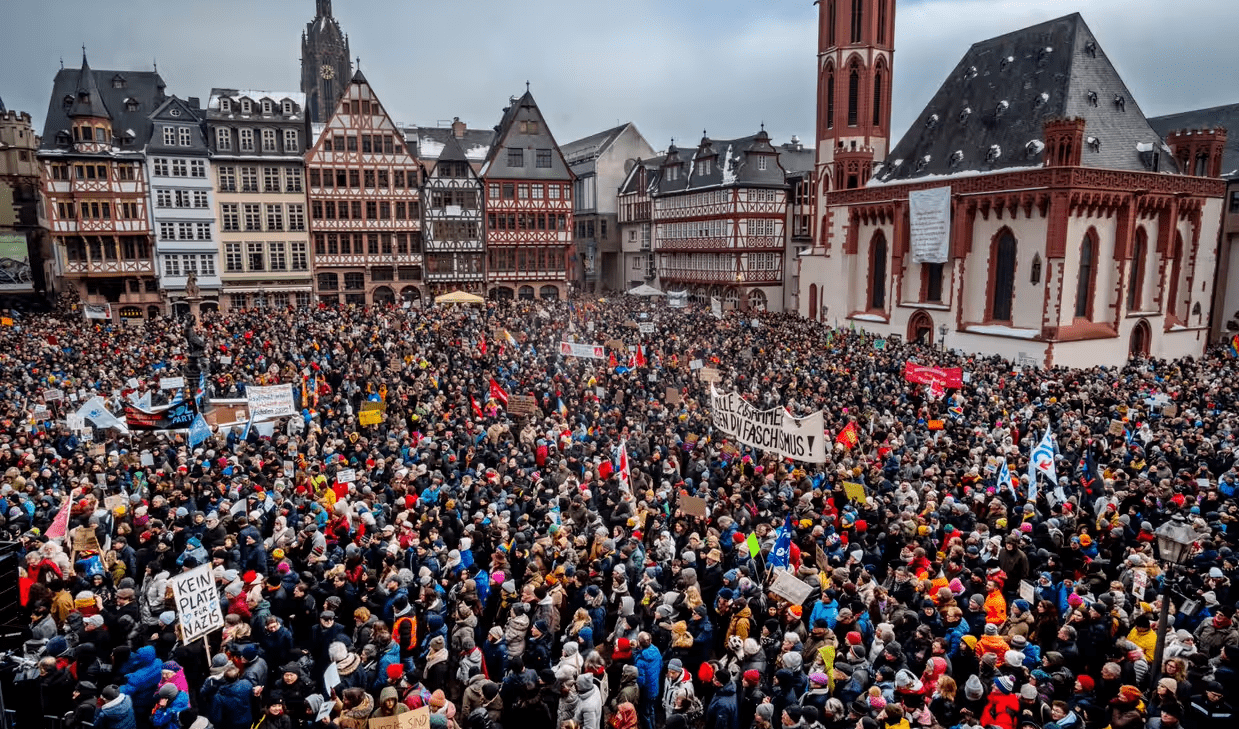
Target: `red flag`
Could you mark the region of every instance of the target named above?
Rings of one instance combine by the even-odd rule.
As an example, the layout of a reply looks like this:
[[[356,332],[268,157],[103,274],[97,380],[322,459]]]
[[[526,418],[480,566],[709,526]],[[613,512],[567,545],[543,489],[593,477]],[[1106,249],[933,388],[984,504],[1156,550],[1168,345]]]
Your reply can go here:
[[[630,472],[629,461],[626,446],[626,441],[622,441],[619,449],[617,474],[621,486],[626,488],[630,487]]]
[[[857,424],[854,421],[849,423],[839,434],[836,439],[836,442],[844,445],[848,448],[855,448],[858,444]]]
[[[613,350],[609,357],[609,367],[614,368],[618,366],[617,358]]]
[[[637,368],[637,362],[636,355],[631,355],[628,361],[627,366],[630,370]]]
[[[506,408],[508,404],[508,395],[495,379],[491,378],[489,388],[489,396],[501,404]]]
[[[636,366],[641,367],[646,367],[647,363],[646,357],[643,352],[643,347],[639,344],[636,348]]]
[[[475,398],[470,394],[470,400],[473,411],[476,417],[480,419],[484,418],[483,412]]]
[[[478,348],[479,350],[484,356],[487,352],[487,346],[486,341],[484,336],[479,339]]]

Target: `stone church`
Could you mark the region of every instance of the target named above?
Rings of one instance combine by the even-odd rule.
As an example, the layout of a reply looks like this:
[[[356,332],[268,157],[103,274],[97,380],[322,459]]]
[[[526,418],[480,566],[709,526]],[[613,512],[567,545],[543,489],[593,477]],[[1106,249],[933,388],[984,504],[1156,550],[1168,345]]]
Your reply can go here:
[[[302,71],[301,90],[306,96],[309,120],[312,124],[326,122],[352,79],[353,72],[348,38],[342,31],[338,21],[332,16],[332,0],[316,0],[316,16],[307,26],[302,37]]]

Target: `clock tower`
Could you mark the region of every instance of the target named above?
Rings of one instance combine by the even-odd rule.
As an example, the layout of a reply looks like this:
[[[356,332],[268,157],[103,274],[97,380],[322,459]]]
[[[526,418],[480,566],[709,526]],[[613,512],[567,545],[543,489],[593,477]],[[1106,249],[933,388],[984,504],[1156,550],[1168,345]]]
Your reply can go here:
[[[333,17],[331,0],[316,0],[316,16],[307,26],[302,38],[302,70],[301,91],[306,94],[308,115],[311,123],[322,123],[327,121],[340,97],[347,87],[352,75],[351,57],[347,36],[343,33],[337,20]]]

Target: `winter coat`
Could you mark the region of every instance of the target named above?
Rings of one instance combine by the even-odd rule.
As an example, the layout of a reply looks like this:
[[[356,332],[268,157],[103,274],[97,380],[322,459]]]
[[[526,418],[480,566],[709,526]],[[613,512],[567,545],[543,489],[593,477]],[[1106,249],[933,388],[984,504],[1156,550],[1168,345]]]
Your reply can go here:
[[[588,689],[583,692],[578,690],[577,697],[577,703],[573,717],[581,729],[601,729],[602,705],[601,695],[597,686],[591,681]]]
[[[207,716],[216,729],[248,729],[254,721],[251,708],[253,688],[249,681],[238,679],[230,683],[218,683],[211,680],[204,686],[201,697],[202,703],[208,706]]]
[[[155,695],[161,676],[163,662],[157,659],[154,646],[142,646],[130,658],[121,670],[126,676],[126,682],[119,690],[133,699],[134,714],[147,715],[155,704]]]
[[[1007,694],[996,690],[991,692],[987,703],[980,718],[982,725],[988,727],[992,725],[1004,729],[1016,729],[1020,710],[1018,694]]]
[[[176,697],[165,707],[156,707],[151,717],[151,724],[154,729],[179,729],[179,715],[181,711],[189,707],[189,695],[184,691],[179,691]]]
[[[362,700],[357,706],[342,710],[337,722],[340,729],[367,729],[369,718],[374,710],[374,702],[369,693],[362,694]],[[337,705],[342,705],[337,700]]]
[[[127,695],[123,694],[116,699],[103,705],[97,713],[94,724],[94,729],[136,729],[136,724],[132,699]]]
[[[638,684],[642,703],[646,704],[653,701],[658,697],[660,681],[662,674],[662,658],[657,649],[651,645],[638,653],[635,662],[638,672]]]
[[[508,655],[523,655],[525,650],[525,643],[531,624],[528,615],[513,615],[507,622],[504,636],[506,640]]]
[[[706,729],[741,729],[738,724],[738,705],[736,693],[736,686],[734,682],[729,682],[723,686],[717,689],[711,700],[705,717]]]

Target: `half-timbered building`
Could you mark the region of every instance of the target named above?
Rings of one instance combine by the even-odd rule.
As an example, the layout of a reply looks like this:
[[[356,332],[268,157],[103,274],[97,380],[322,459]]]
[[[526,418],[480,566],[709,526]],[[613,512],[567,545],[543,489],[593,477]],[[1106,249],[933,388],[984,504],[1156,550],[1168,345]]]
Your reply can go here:
[[[155,72],[92,71],[84,54],[80,69],[62,69],[56,74],[39,153],[54,245],[53,282],[58,294],[71,286],[79,299],[92,304],[112,304],[113,316],[134,319],[159,316],[163,311],[153,253],[144,151],[153,129],[151,113],[166,100],[164,80]]]
[[[396,291],[423,285],[420,194],[420,168],[415,147],[407,144],[403,132],[398,129],[359,69],[306,156],[316,294],[321,303],[392,305],[396,303]]]
[[[415,132],[419,159],[425,169],[423,192],[423,243],[425,259],[424,274],[429,295],[434,296],[459,290],[485,296],[485,231],[483,182],[478,174],[492,144],[494,132],[490,130],[472,130],[457,117],[448,128],[418,127]]]
[[[569,273],[571,264],[573,213],[572,196],[573,176],[531,93],[527,90],[523,96],[511,99],[497,128],[495,140],[481,172],[486,191],[486,215],[487,279],[490,295],[497,298],[565,298],[569,293]]]
[[[617,191],[617,214],[623,259],[622,263],[624,288],[632,288],[645,284],[657,284],[656,258],[653,249],[653,235],[651,189],[657,181],[663,158],[659,156],[644,160],[637,159]]]
[[[665,289],[688,290],[691,296],[702,298],[718,295],[729,307],[782,310],[788,185],[778,150],[764,129],[754,135],[734,140],[714,140],[704,135],[695,151],[683,151],[671,144],[651,185],[653,246],[657,259],[658,278]]]

